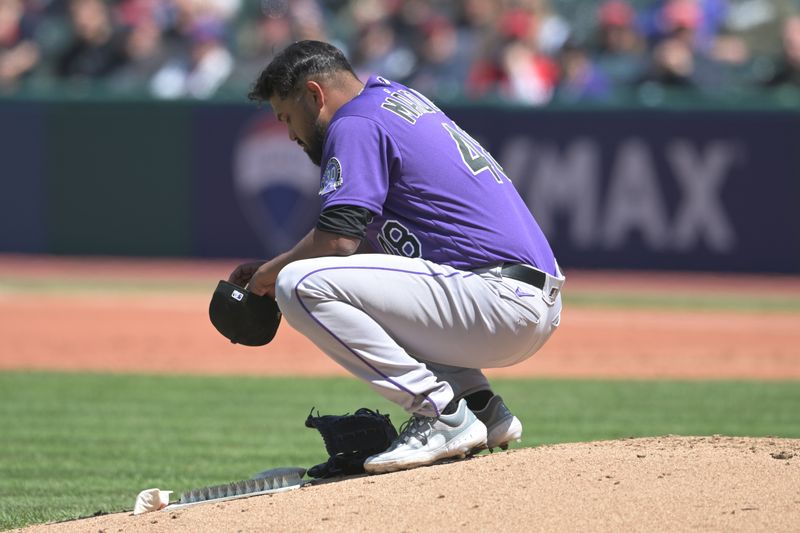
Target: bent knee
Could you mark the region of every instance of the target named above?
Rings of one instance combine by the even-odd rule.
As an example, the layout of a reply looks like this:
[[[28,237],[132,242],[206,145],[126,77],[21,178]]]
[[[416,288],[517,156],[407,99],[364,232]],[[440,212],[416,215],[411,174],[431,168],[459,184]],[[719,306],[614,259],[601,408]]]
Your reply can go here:
[[[275,296],[278,304],[284,314],[301,304],[300,299],[307,300],[317,298],[324,299],[331,296],[330,291],[325,289],[331,285],[327,281],[328,262],[323,258],[313,258],[296,261],[287,265],[279,272],[275,286]]]
[[[275,290],[276,300],[282,312],[286,314],[297,308],[304,308],[315,303],[313,301],[347,300],[349,292],[346,288],[351,285],[351,281],[346,272],[347,268],[344,263],[350,258],[331,257],[321,257],[296,261],[286,266],[280,271],[276,280]]]

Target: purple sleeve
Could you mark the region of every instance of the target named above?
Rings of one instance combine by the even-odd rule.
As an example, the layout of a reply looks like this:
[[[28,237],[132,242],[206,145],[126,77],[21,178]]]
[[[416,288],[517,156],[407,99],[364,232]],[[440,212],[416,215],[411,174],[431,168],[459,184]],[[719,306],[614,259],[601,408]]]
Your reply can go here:
[[[358,116],[347,116],[334,121],[329,128],[325,142],[320,192],[322,199],[322,210],[337,205],[350,205],[363,207],[378,215],[382,214],[392,168],[400,163],[396,146],[384,129],[372,120]]]

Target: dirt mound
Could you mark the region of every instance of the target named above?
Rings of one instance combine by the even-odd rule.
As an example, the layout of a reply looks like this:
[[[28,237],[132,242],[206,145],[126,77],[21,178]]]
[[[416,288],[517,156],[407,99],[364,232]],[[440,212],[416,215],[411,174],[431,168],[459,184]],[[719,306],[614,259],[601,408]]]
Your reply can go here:
[[[669,436],[665,437],[543,446],[482,455],[469,460],[392,474],[352,478],[333,483],[310,486],[291,492],[157,512],[136,516],[124,513],[70,522],[30,527],[25,532],[55,532],[272,531],[543,531],[566,530],[611,531],[634,530],[796,531],[800,516],[800,440],[771,438]]]

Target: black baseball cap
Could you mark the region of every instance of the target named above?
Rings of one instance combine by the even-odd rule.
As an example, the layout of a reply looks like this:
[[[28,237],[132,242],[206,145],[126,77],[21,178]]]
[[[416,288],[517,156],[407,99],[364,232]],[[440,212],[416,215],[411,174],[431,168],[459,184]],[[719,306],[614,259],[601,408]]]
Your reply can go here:
[[[280,324],[281,313],[275,300],[268,296],[260,296],[253,293],[244,288],[226,281],[220,280],[213,294],[209,308],[209,316],[212,323],[219,332],[233,343],[251,346],[262,346],[270,342],[274,337]]]

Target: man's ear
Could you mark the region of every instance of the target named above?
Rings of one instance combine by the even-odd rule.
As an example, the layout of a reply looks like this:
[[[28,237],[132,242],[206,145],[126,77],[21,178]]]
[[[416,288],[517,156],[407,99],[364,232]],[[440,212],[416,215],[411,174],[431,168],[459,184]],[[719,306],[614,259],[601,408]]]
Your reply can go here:
[[[306,83],[307,95],[316,106],[317,110],[321,110],[325,103],[325,95],[323,87],[317,82],[309,79]]]

